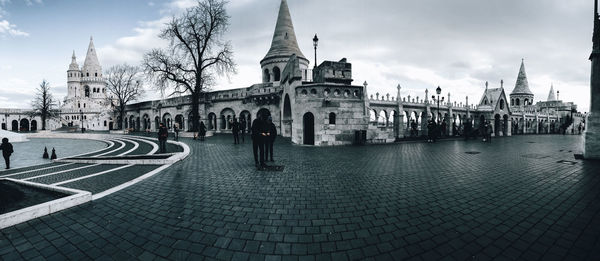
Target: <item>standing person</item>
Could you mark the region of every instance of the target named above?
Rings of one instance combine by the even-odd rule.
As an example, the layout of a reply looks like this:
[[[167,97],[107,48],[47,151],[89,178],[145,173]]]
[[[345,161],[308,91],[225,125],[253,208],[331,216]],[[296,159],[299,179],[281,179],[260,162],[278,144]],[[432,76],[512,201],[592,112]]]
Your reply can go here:
[[[6,169],[10,169],[10,157],[13,152],[14,152],[12,144],[10,143],[9,142],[8,138],[4,138],[3,137],[2,142],[0,145],[0,150],[2,150],[2,153],[5,161]]]
[[[240,127],[238,122],[237,119],[234,119],[232,123],[232,132],[234,140],[234,144],[239,144],[239,133]]]
[[[245,132],[247,123],[244,117],[246,116],[242,116],[242,117],[240,121],[240,134],[242,142],[243,143],[245,143]]]
[[[168,136],[168,131],[164,124],[162,123],[161,122],[159,126],[158,136],[160,151],[162,153],[166,153],[166,144]]]
[[[269,117],[267,126],[269,130],[268,134],[266,138],[266,149],[265,158],[268,162],[269,158],[271,162],[274,162],[273,156],[273,146],[275,139],[277,135],[277,131],[276,127],[272,121],[272,117]]]
[[[487,133],[487,138],[488,142],[491,142],[492,132],[493,134],[493,129],[489,121],[486,123]]]
[[[177,122],[176,121],[174,125],[174,129],[175,135],[174,140],[178,141],[179,133],[180,129],[179,128],[179,123]]]
[[[266,124],[263,118],[263,115],[259,115],[252,123],[251,129],[252,133],[253,149],[254,158],[257,169],[260,169],[266,166],[265,161],[264,147],[267,128]]]
[[[471,135],[472,129],[472,124],[470,120],[471,119],[467,119],[467,120],[464,124],[464,132],[465,140],[468,140],[470,135]]]
[[[435,134],[436,129],[435,126],[435,122],[433,120],[429,120],[427,127],[428,131],[428,141],[429,143],[434,142],[436,133]]]
[[[201,141],[204,141],[205,139],[205,137],[207,129],[204,123],[203,122],[203,121],[200,122],[199,131],[199,136]]]

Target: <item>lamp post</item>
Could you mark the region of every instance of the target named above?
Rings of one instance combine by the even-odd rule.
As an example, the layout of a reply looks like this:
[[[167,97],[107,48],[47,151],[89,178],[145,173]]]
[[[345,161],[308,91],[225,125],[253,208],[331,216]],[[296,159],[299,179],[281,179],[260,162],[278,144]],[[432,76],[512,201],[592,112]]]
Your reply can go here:
[[[318,42],[319,40],[316,33],[313,39],[313,43],[315,56],[315,61],[314,68],[318,67],[317,66],[317,52]]]
[[[441,118],[440,111],[440,97],[439,97],[442,91],[442,90],[439,85],[436,89],[437,99],[435,95],[431,97],[433,98],[431,99],[437,100],[437,114],[439,114],[436,117],[438,125],[440,121],[439,118]],[[442,96],[441,101],[444,101],[444,97],[443,98]]]
[[[81,128],[81,132],[84,133],[83,118],[83,112],[80,108],[80,116]]]

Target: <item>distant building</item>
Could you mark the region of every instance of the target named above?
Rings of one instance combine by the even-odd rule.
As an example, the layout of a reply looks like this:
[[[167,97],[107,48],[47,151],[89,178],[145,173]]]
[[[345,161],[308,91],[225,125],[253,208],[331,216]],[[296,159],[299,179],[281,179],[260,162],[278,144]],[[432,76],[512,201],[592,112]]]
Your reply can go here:
[[[452,100],[450,94],[424,92],[422,97],[401,96],[401,85],[396,88],[395,97],[388,94],[368,93],[368,82],[353,86],[352,65],[344,58],[338,61],[325,61],[309,70],[309,62],[298,46],[291,17],[286,0],[282,0],[270,48],[264,58],[260,61],[262,82],[248,87],[203,93],[199,110],[200,118],[211,133],[226,133],[231,131],[231,120],[242,121],[248,130],[254,118],[261,114],[270,116],[278,129],[280,135],[291,138],[293,143],[322,146],[352,144],[357,138],[375,142],[391,142],[398,139],[427,135],[427,122],[432,120],[438,123],[443,136],[461,135],[465,122],[471,122],[475,130],[488,120],[491,124],[495,136],[510,136],[516,134],[557,133],[563,130],[575,130],[579,124],[583,124],[583,115],[576,112],[576,105],[559,101],[552,90],[548,101],[534,103],[534,96],[529,88],[523,60],[519,70],[515,87],[507,98],[502,80],[499,88],[489,88],[487,81],[481,99],[475,103],[470,104],[467,96],[464,102]],[[91,40],[83,67],[79,69],[74,54],[68,72],[68,93],[61,111],[61,125],[80,126],[95,130],[112,130],[114,109],[107,97],[106,86],[93,44]],[[133,103],[126,107],[124,127],[136,131],[156,130],[162,121],[171,129],[176,121],[182,130],[190,130],[191,108],[191,96]]]

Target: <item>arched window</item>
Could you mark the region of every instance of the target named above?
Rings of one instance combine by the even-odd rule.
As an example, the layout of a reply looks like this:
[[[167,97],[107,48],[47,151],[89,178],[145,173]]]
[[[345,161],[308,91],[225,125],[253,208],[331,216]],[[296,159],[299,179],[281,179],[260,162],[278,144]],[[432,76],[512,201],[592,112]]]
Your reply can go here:
[[[280,70],[277,66],[273,68],[274,81],[280,81],[280,76],[281,78],[280,71]]]
[[[509,105],[514,106],[515,104],[515,103],[514,99],[511,99],[511,104]]]
[[[331,124],[335,125],[336,123],[336,114],[334,112],[330,112],[332,113],[329,113],[329,124]]]
[[[107,121],[104,121],[104,127],[108,126],[107,125]]]
[[[86,73],[86,76],[89,77],[89,73],[90,72]]]
[[[268,69],[265,69],[263,73],[263,82],[270,82],[270,74]]]
[[[526,98],[524,101],[524,105],[529,105],[529,100]]]
[[[520,100],[518,97],[516,100],[516,105],[519,106],[520,106]]]
[[[504,101],[502,98],[500,101],[500,109],[503,110],[504,108]]]
[[[95,74],[95,77],[99,76],[98,75],[97,71]]]

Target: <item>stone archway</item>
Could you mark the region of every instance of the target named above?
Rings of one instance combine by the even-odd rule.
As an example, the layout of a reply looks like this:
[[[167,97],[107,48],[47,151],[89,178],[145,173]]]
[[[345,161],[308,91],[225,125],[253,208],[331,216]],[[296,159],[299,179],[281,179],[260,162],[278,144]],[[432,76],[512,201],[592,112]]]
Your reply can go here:
[[[13,120],[11,123],[12,127],[11,125],[11,130],[15,132],[17,132],[19,129],[19,124],[17,120]]]
[[[20,122],[19,130],[22,131],[28,131],[30,130],[29,121],[30,120],[23,118],[25,119],[21,119]]]
[[[499,114],[496,114],[494,117],[494,134],[496,137],[500,136],[501,127],[501,123],[500,118],[501,118]]]
[[[303,119],[303,144],[308,145],[315,145],[314,116],[311,112],[308,112],[304,114]]]
[[[31,122],[31,126],[30,130],[33,131],[37,131],[37,122],[36,120],[32,120]]]
[[[508,115],[505,114],[503,117],[503,126],[502,130],[503,132],[503,136],[508,136]]]

